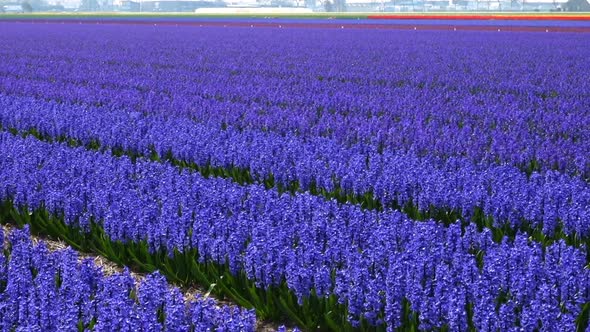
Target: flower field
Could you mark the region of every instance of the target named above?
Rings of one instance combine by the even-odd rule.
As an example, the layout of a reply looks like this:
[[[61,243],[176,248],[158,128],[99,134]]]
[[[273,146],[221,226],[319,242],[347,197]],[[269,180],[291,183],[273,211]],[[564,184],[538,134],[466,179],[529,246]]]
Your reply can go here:
[[[200,298],[187,304],[178,288],[170,288],[164,277],[157,273],[149,275],[141,284],[137,284],[127,271],[107,277],[90,259],[79,262],[76,252],[70,249],[51,253],[44,243],[33,244],[29,235],[28,228],[24,230],[16,231],[10,235],[9,241],[5,241],[6,234],[0,229],[0,241],[3,245],[3,253],[0,257],[0,282],[3,288],[2,297],[0,326],[4,332],[15,326],[32,331],[78,331],[82,330],[119,331],[135,331],[139,329],[152,331],[211,330],[231,331],[238,330],[253,330],[255,321],[254,313],[237,308],[217,307],[213,300]]]
[[[0,50],[0,220],[26,229],[0,236],[0,330],[83,331],[254,331],[264,322],[310,331],[586,331],[590,311],[590,34],[557,32],[424,31],[352,28],[294,28],[192,25],[33,23],[0,21],[3,46]],[[107,276],[89,261],[78,259],[76,251],[95,253],[131,270],[149,274],[141,283],[127,272]],[[30,233],[60,239],[74,248],[55,252],[32,242]],[[210,294],[188,301],[177,288],[195,285],[209,290]],[[214,299],[233,302],[236,306],[223,306]]]

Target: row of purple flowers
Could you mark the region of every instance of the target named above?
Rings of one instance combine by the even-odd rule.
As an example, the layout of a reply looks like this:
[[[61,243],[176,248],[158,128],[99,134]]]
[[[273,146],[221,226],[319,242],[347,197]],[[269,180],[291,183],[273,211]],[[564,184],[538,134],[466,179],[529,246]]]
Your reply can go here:
[[[354,327],[362,320],[372,325],[386,324],[390,329],[406,324],[411,310],[422,331],[446,326],[453,330],[465,330],[470,326],[480,330],[505,330],[514,329],[573,330],[589,298],[589,273],[584,252],[560,241],[545,247],[531,240],[524,234],[494,242],[490,231],[455,223],[447,227],[433,221],[418,222],[397,211],[369,211],[353,205],[343,205],[307,194],[282,195],[258,185],[241,186],[224,179],[205,179],[198,174],[179,170],[173,166],[138,159],[135,163],[125,157],[118,158],[65,145],[44,143],[32,138],[24,139],[4,133],[0,137],[0,198],[17,206],[30,209],[44,208],[51,213],[64,216],[69,225],[87,232],[93,219],[112,240],[127,242],[146,241],[152,250],[181,251],[197,249],[200,263],[228,264],[233,273],[245,273],[258,287],[267,289],[274,296],[283,296],[271,290],[284,282],[302,303],[311,297],[321,298],[333,295],[348,308],[348,319]],[[125,297],[124,293],[112,291],[113,296]]]
[[[51,252],[44,242],[33,244],[27,227],[23,230],[14,230],[8,236],[0,227],[0,323],[0,330],[6,331],[182,331],[254,331],[256,327],[256,317],[253,311],[244,310],[238,307],[220,306],[213,299],[200,296],[188,302],[179,289],[170,286],[164,277],[158,273],[149,274],[141,281],[134,280],[128,270],[108,276],[89,258],[81,260],[77,252],[70,248]]]
[[[282,135],[295,133],[303,138],[326,137],[348,146],[363,143],[376,148],[449,158],[460,156],[479,163],[491,164],[506,163],[527,169],[540,170],[556,169],[569,174],[590,176],[589,100],[588,59],[587,36],[582,34],[559,38],[553,34],[537,34],[523,38],[521,34],[460,33],[442,32],[328,31],[206,28],[129,26],[13,25],[0,26],[11,47],[2,51],[0,69],[3,79],[0,92],[170,116],[185,116],[216,129],[228,125],[235,128],[272,131]]]
[[[255,130],[239,131],[229,127],[224,130],[219,130],[181,118],[168,118],[125,111],[41,101],[33,98],[0,95],[0,126],[23,132],[34,131],[48,139],[74,139],[83,145],[98,144],[103,148],[118,148],[132,155],[149,156],[153,151],[161,157],[170,156],[179,162],[194,163],[200,168],[215,167],[229,170],[238,169],[242,172],[227,174],[238,182],[254,182],[263,183],[272,178],[274,184],[284,188],[295,186],[302,191],[313,189],[329,193],[336,192],[360,196],[368,194],[383,206],[406,206],[412,203],[421,213],[433,209],[448,210],[467,220],[480,211],[484,216],[493,218],[492,226],[539,230],[547,236],[553,236],[557,230],[568,236],[587,237],[590,233],[590,186],[582,179],[553,171],[533,173],[529,178],[517,168],[509,165],[487,166],[476,165],[465,158],[455,158],[444,161],[434,157],[417,157],[409,153],[377,152],[368,148],[357,147],[347,149],[332,140],[324,138],[303,139],[299,137],[264,133]]]

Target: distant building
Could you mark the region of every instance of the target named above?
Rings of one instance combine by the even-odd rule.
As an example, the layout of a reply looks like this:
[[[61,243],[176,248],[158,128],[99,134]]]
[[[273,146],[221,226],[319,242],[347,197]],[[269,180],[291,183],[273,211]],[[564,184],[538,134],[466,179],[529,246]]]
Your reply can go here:
[[[0,12],[9,13],[24,13],[24,10],[22,5],[20,4],[4,4],[6,5],[2,5],[0,9],[1,9]]]
[[[564,4],[563,10],[568,11],[586,12],[590,11],[590,3],[587,2],[589,1],[583,0],[571,0]]]
[[[382,11],[389,12],[436,11],[488,11],[492,12],[513,11],[536,11],[540,12],[561,11],[568,0],[388,0],[383,2]],[[353,8],[367,1],[377,4],[376,0],[347,0],[347,6]],[[587,1],[585,0],[570,0],[573,1]]]
[[[121,11],[132,12],[187,12],[210,13],[248,13],[277,11],[275,8],[291,9],[302,8],[317,11],[399,12],[478,11],[487,12],[519,11],[542,12],[567,11],[590,11],[590,4],[585,0],[114,0],[114,7]],[[104,0],[81,0],[87,2]],[[341,4],[340,9],[336,7],[337,2]]]
[[[139,12],[140,10],[140,4],[139,2],[133,1],[123,0],[122,2],[121,0],[119,7],[120,11],[131,12]]]
[[[141,12],[193,12],[200,8],[211,8],[226,7],[225,3],[221,1],[183,0],[156,0],[152,1],[141,1]]]

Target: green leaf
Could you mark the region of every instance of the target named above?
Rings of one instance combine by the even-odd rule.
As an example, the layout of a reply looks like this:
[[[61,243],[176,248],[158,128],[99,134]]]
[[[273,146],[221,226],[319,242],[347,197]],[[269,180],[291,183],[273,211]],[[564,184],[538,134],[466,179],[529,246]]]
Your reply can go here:
[[[287,313],[290,319],[294,320],[296,324],[297,324],[301,327],[304,327],[309,330],[315,330],[316,326],[310,326],[297,315],[285,301],[284,298],[280,297],[279,300],[279,305],[280,303],[282,309]]]

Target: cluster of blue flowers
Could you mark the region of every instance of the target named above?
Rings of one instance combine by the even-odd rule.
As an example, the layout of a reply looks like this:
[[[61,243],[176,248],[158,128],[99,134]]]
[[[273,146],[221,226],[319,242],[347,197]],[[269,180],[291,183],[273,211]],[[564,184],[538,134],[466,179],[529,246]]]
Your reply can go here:
[[[509,165],[477,165],[465,158],[454,158],[443,161],[435,157],[418,157],[410,153],[386,152],[379,153],[366,147],[344,148],[333,140],[322,138],[303,139],[298,137],[264,133],[255,130],[239,131],[229,128],[222,131],[182,118],[165,118],[115,110],[111,111],[97,108],[42,102],[36,99],[0,95],[0,125],[25,132],[32,129],[50,138],[67,137],[87,145],[97,141],[106,147],[119,148],[134,154],[149,156],[153,148],[161,157],[171,153],[173,158],[205,167],[237,168],[248,171],[253,180],[261,183],[272,176],[277,185],[288,186],[295,182],[300,190],[308,190],[313,186],[329,192],[338,189],[344,192],[359,195],[370,193],[384,206],[414,204],[421,212],[434,208],[455,211],[468,220],[479,208],[485,216],[493,218],[493,226],[538,229],[550,237],[557,229],[571,236],[586,237],[590,235],[590,185],[583,179],[552,170],[527,176],[516,167]]]
[[[89,258],[80,261],[78,254],[70,248],[58,251],[50,251],[43,241],[34,245],[27,229],[12,231],[6,240],[4,231],[0,229],[0,320],[0,330],[5,331],[139,331],[255,331],[256,319],[254,312],[235,307],[220,306],[213,299],[200,297],[188,302],[178,288],[171,287],[160,273],[149,274],[141,281],[135,281],[128,270],[108,276]]]
[[[203,178],[197,173],[181,172],[171,165],[138,160],[134,163],[126,157],[119,158],[81,148],[71,148],[64,144],[50,144],[31,138],[21,138],[5,133],[0,136],[0,170],[0,199],[28,209],[45,208],[51,213],[64,216],[68,224],[88,231],[91,218],[97,221],[111,239],[124,242],[147,241],[152,250],[179,251],[198,249],[200,263],[228,264],[233,273],[243,272],[261,288],[280,285],[284,280],[301,303],[310,296],[326,297],[334,294],[348,309],[350,323],[355,324],[363,319],[374,325],[386,323],[393,328],[403,321],[403,302],[409,301],[412,311],[419,313],[420,327],[465,326],[468,322],[465,305],[473,306],[472,324],[479,330],[524,326],[528,327],[555,326],[566,330],[573,326],[585,303],[589,301],[589,273],[584,252],[560,241],[545,248],[520,233],[513,241],[506,239],[499,243],[494,242],[490,231],[478,232],[473,225],[464,229],[457,223],[447,227],[435,221],[418,222],[393,209],[380,212],[364,210],[354,205],[343,205],[307,194],[282,195],[258,185],[240,186],[227,179]]]
[[[379,327],[461,331],[553,330],[568,331],[587,328],[590,308],[590,275],[588,253],[590,234],[590,102],[590,51],[585,34],[567,36],[474,33],[313,30],[240,29],[133,26],[90,26],[14,24],[0,23],[0,32],[11,47],[0,49],[0,222],[45,214],[84,234],[99,232],[109,241],[130,247],[147,245],[149,254],[175,258],[189,252],[200,266],[223,267],[236,302],[247,295],[278,299],[284,315],[296,319],[299,312],[336,319],[318,327],[325,330],[345,321],[353,328]],[[127,272],[107,277],[89,261],[79,262],[74,250],[51,252],[43,245],[33,245],[26,231],[15,231],[0,258],[0,329],[81,330],[254,330],[255,314],[242,308],[218,307],[212,300],[200,298],[189,303],[156,272],[137,285]],[[364,209],[357,197],[375,201],[377,209]],[[290,303],[305,309],[291,311]]]
[[[590,125],[587,71],[589,55],[584,34],[558,38],[548,33],[525,39],[513,34],[427,32],[423,33],[350,30],[317,34],[298,29],[286,31],[208,28],[196,33],[189,28],[131,26],[79,27],[53,25],[43,28],[43,39],[38,38],[39,26],[21,25],[17,28],[5,27],[11,48],[4,51],[0,68],[5,83],[0,87],[2,93],[39,97],[43,99],[172,116],[184,116],[217,129],[224,125],[310,137],[328,137],[348,146],[360,142],[387,149],[444,157],[463,156],[474,162],[506,163],[538,169],[554,169],[590,177],[588,129]]]

